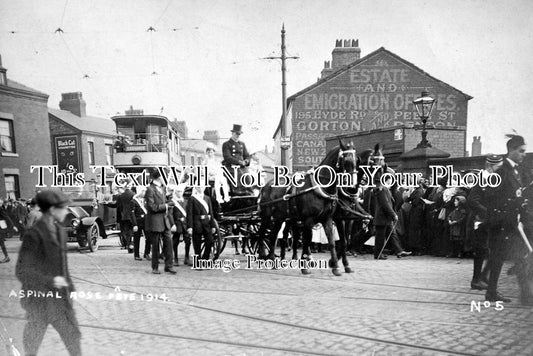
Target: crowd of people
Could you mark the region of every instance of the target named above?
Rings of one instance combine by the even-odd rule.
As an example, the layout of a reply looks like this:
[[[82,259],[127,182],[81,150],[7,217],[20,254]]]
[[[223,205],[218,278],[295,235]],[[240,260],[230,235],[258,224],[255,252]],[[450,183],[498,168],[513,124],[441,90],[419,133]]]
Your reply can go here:
[[[375,186],[361,192],[360,199],[355,198],[354,203],[367,217],[354,224],[349,234],[349,247],[355,255],[363,252],[366,241],[374,237],[373,252],[375,260],[387,259],[385,251],[393,251],[400,258],[412,255],[429,255],[452,258],[461,258],[468,254],[473,258],[473,275],[470,285],[472,289],[486,290],[485,299],[491,302],[511,302],[496,289],[503,265],[507,259],[515,263],[507,273],[516,275],[520,289],[520,302],[525,305],[533,305],[533,252],[531,240],[533,233],[533,208],[531,207],[533,175],[523,164],[526,154],[526,145],[522,136],[510,135],[505,156],[488,155],[482,175],[497,173],[502,179],[497,188],[478,185],[469,188],[458,186],[447,187],[449,180],[441,178],[437,187],[430,187],[426,178],[420,178],[416,187],[408,188],[390,185],[380,177],[389,170],[380,151],[374,152],[373,159],[381,168],[374,178]],[[181,242],[185,243],[184,265],[191,265],[190,245],[200,259],[209,259],[216,225],[217,203],[224,199],[213,192],[209,195],[202,186],[189,187],[184,183],[166,187],[159,169],[150,171],[151,183],[147,188],[125,186],[120,188],[109,205],[117,208],[117,217],[124,245],[137,261],[150,260],[153,274],[160,274],[159,265],[163,260],[165,273],[176,274],[175,266],[179,265],[178,247]],[[5,258],[0,262],[10,262],[3,239],[18,232],[23,240],[15,273],[26,289],[47,292],[55,290],[65,296],[73,289],[66,260],[66,236],[59,223],[66,218],[68,199],[61,191],[45,190],[29,201],[0,201],[0,242]],[[71,354],[75,355],[80,353],[80,333],[70,298],[23,298],[22,303],[27,312],[28,323],[24,331],[25,350],[32,355],[37,351],[47,326],[51,324],[57,329]],[[243,158],[244,145],[236,139],[225,147],[240,166],[247,164]],[[141,259],[141,245],[142,235],[146,238]],[[213,148],[208,147],[207,154],[209,158]],[[214,179],[209,181],[213,189]]]
[[[0,263],[6,263],[11,261],[5,246],[5,238],[11,238],[17,235],[22,239],[22,237],[27,229],[34,225],[41,215],[40,210],[35,199],[8,199],[4,200],[0,197],[0,247],[4,256]]]
[[[436,187],[428,186],[429,179],[420,178],[417,187],[409,188],[394,186],[389,188],[381,184],[380,175],[388,171],[385,163],[375,177],[375,187],[364,190],[353,204],[358,205],[372,216],[372,221],[364,220],[358,224],[353,224],[349,238],[350,252],[354,255],[365,252],[365,243],[374,236],[373,252],[376,259],[386,259],[384,249],[393,250],[399,258],[411,254],[416,256],[425,255],[453,258],[473,257],[473,275],[470,285],[472,289],[486,290],[487,301],[511,301],[498,291],[497,286],[504,260],[511,260],[516,263],[509,273],[517,276],[521,292],[521,303],[533,306],[533,265],[531,244],[533,233],[533,208],[531,204],[533,179],[530,169],[522,165],[526,156],[526,145],[522,136],[509,134],[506,156],[487,155],[484,169],[480,173],[483,177],[496,172],[501,178],[501,183],[496,187],[477,185],[466,187],[454,183],[449,187],[448,177],[440,178]],[[375,158],[379,161],[383,157],[378,154]]]

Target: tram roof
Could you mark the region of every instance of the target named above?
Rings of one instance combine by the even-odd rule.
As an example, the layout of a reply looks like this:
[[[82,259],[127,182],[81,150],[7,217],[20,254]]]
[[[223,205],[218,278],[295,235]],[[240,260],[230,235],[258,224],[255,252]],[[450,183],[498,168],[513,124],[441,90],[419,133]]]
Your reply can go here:
[[[142,114],[144,115],[118,115],[110,117],[113,121],[117,120],[128,119],[159,119],[166,122],[169,127],[171,122],[167,117],[163,116],[157,115],[146,115]]]

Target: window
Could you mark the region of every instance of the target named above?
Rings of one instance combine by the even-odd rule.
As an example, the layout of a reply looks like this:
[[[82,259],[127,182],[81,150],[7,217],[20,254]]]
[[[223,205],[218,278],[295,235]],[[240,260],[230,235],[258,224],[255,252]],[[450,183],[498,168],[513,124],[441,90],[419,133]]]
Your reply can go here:
[[[195,157],[191,155],[191,165],[193,165],[194,167],[195,163]]]
[[[182,154],[181,157],[181,162],[184,167],[186,164],[186,156]]]
[[[19,183],[18,176],[16,175],[6,175],[4,176],[5,180],[5,186],[7,199],[19,199],[20,197]]]
[[[162,143],[161,136],[161,126],[152,124],[148,124],[150,125],[147,125],[147,129],[150,139],[151,143],[157,145]]]
[[[106,165],[113,165],[113,146],[110,144],[105,144],[106,163]]]
[[[95,164],[94,147],[94,142],[88,142],[88,149],[89,161],[89,165],[93,165]]]
[[[16,152],[15,148],[15,144],[13,128],[13,122],[10,120],[0,120],[0,140],[1,152],[5,152],[14,153]]]
[[[134,127],[131,125],[117,125],[117,131],[121,134],[127,136],[132,140],[134,139]]]

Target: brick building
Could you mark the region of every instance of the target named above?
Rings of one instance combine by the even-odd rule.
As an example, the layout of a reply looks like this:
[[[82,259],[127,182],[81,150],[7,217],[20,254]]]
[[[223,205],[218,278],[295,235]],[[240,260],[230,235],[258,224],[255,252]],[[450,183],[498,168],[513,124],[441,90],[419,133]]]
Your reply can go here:
[[[30,165],[48,165],[52,163],[50,133],[48,129],[48,95],[7,78],[7,69],[3,68],[0,57],[0,143],[1,147],[0,156],[0,198],[30,198],[36,193],[37,175],[30,173]]]
[[[412,101],[420,96],[422,91],[427,90],[437,101],[428,125],[428,140],[436,147],[449,152],[452,156],[461,157],[465,155],[466,145],[467,105],[472,97],[449,85],[431,76],[419,68],[383,47],[361,58],[358,41],[353,40],[343,41],[338,40],[332,54],[332,62],[326,61],[321,78],[314,84],[289,97],[287,101],[287,115],[286,132],[291,140],[291,146],[287,153],[287,165],[294,170],[305,170],[320,163],[327,151],[326,142],[327,137],[347,134],[351,135],[372,130],[385,130],[396,127],[402,127],[404,150],[409,152],[420,140],[420,132],[413,130],[421,125]],[[279,148],[281,140],[279,126],[274,135],[275,146]]]
[[[111,119],[95,117],[86,115],[86,104],[80,91],[72,93],[63,93],[61,102],[59,103],[60,109],[48,109],[49,127],[52,143],[52,150],[53,162],[58,165],[59,172],[69,171],[84,172],[86,181],[96,177],[88,166],[93,165],[113,165],[113,152],[114,136],[116,136],[116,125]]]
[[[391,167],[396,169],[401,163],[400,157],[404,152],[408,152],[420,142],[421,138],[420,130],[403,125],[393,127],[371,130],[326,137],[326,152],[338,145],[339,139],[346,143],[352,143],[358,152],[375,147],[375,143],[379,143],[387,162]],[[464,147],[456,144],[465,140],[466,132],[459,128],[452,128],[443,127],[428,130],[427,140],[436,147],[449,153],[451,157],[464,157]]]

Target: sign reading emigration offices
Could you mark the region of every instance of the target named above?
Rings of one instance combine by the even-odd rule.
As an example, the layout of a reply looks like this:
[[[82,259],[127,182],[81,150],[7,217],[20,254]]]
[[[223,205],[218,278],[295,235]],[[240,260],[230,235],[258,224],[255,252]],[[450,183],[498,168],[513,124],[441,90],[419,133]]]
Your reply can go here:
[[[330,76],[313,86],[292,97],[292,117],[293,163],[294,169],[305,169],[312,165],[318,165],[326,153],[325,137],[402,125],[409,127],[421,123],[412,101],[421,96],[422,90],[427,90],[437,101],[431,118],[428,122],[428,127],[452,127],[466,130],[467,114],[467,102],[471,97],[452,87],[426,74],[415,66],[382,48],[346,69]]]

